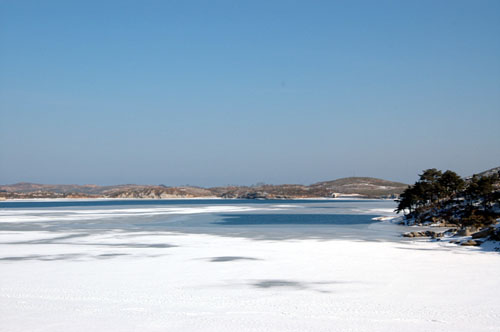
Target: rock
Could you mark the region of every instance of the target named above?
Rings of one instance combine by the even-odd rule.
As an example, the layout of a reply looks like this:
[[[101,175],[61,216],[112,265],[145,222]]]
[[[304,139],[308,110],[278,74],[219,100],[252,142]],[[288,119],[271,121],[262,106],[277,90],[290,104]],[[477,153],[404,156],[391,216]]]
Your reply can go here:
[[[483,238],[493,234],[494,230],[491,228],[486,228],[482,230],[481,230],[478,232],[472,234],[472,238],[474,239]]]
[[[404,237],[412,237],[410,238],[417,237],[426,237],[427,235],[426,236],[425,232],[414,231],[412,232],[408,232],[403,234]]]
[[[444,233],[436,232],[432,232],[431,237],[435,239],[438,239],[444,236]]]
[[[457,234],[455,235],[460,236],[471,236],[472,234],[471,228],[470,227],[466,227],[461,229],[457,232]]]
[[[444,233],[427,230],[428,231],[420,231],[408,232],[403,234],[403,237],[411,237],[409,238],[418,237],[430,237],[435,239],[436,238],[440,238],[444,236]]]
[[[495,241],[500,241],[500,229],[496,229],[494,227],[492,231],[489,239]]]
[[[481,241],[473,240],[469,240],[465,242],[463,242],[462,241],[461,246],[480,246],[482,242]]]
[[[444,237],[444,235],[450,236],[454,236],[457,232],[457,229],[449,229],[447,230],[442,233]]]

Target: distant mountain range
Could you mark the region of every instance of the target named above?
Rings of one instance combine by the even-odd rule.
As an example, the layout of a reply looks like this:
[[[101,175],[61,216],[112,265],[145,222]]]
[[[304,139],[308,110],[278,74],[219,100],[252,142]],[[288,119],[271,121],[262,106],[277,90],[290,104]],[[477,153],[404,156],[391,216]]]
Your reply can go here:
[[[159,185],[139,185],[131,184],[111,186],[85,185],[55,185],[28,183],[20,183],[9,185],[0,185],[0,198],[8,199],[53,198],[140,198],[151,199],[174,198],[207,198],[211,197],[224,198],[269,199],[322,198],[349,196],[371,198],[390,198],[396,197],[409,185],[402,183],[389,181],[381,179],[366,177],[349,177],[330,181],[320,182],[310,185],[297,185],[291,184],[277,185],[231,186],[204,188],[190,186],[170,187]]]
[[[230,198],[253,199],[287,199],[310,198],[352,197],[373,198],[395,198],[407,188],[407,184],[369,177],[348,177],[335,180],[315,183],[310,185],[288,184],[279,185],[229,186],[206,188],[191,186],[170,187],[162,185],[143,185],[129,184],[110,186],[88,185],[56,185],[29,183],[18,183],[10,185],[0,185],[0,199],[64,198],[132,198],[157,199],[180,198]],[[500,166],[475,175],[481,176],[500,173]]]

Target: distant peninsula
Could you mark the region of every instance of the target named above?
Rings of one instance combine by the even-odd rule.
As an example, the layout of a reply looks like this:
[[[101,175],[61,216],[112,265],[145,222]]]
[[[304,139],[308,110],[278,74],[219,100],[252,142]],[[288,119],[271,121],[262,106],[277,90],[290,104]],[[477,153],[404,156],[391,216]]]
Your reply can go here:
[[[254,199],[290,199],[323,198],[355,197],[362,198],[397,198],[408,186],[407,184],[369,177],[348,177],[335,180],[315,183],[310,185],[290,184],[275,185],[267,184],[261,184],[250,186],[226,186],[207,188],[192,186],[183,186],[171,187],[163,185],[142,185],[130,184],[109,186],[89,185],[57,185],[28,183],[24,182],[8,185],[0,185],[0,199],[28,199],[51,198],[87,199],[100,198],[143,199],[196,198]]]

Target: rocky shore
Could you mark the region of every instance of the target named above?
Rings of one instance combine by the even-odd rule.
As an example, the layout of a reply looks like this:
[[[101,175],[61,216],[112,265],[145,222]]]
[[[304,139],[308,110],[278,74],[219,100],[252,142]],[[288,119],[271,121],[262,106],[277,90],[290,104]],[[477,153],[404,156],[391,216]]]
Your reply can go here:
[[[450,228],[444,231],[426,230],[406,232],[402,234],[403,237],[410,238],[429,238],[437,241],[446,240],[451,243],[463,246],[479,246],[487,241],[500,241],[500,225],[496,224],[485,228],[468,227],[460,228]]]

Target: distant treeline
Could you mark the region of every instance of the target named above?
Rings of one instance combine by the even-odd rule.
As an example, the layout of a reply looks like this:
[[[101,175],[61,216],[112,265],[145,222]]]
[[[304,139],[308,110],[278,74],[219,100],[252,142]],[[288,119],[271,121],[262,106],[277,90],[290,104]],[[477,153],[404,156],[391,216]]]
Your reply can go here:
[[[500,216],[500,171],[485,175],[475,175],[470,178],[463,179],[454,172],[449,170],[444,172],[434,168],[423,171],[417,182],[406,189],[400,196],[398,200],[397,213],[403,212],[405,218],[408,223],[424,224],[428,223],[439,224],[452,224],[462,227],[471,226],[482,227],[494,224]]]

